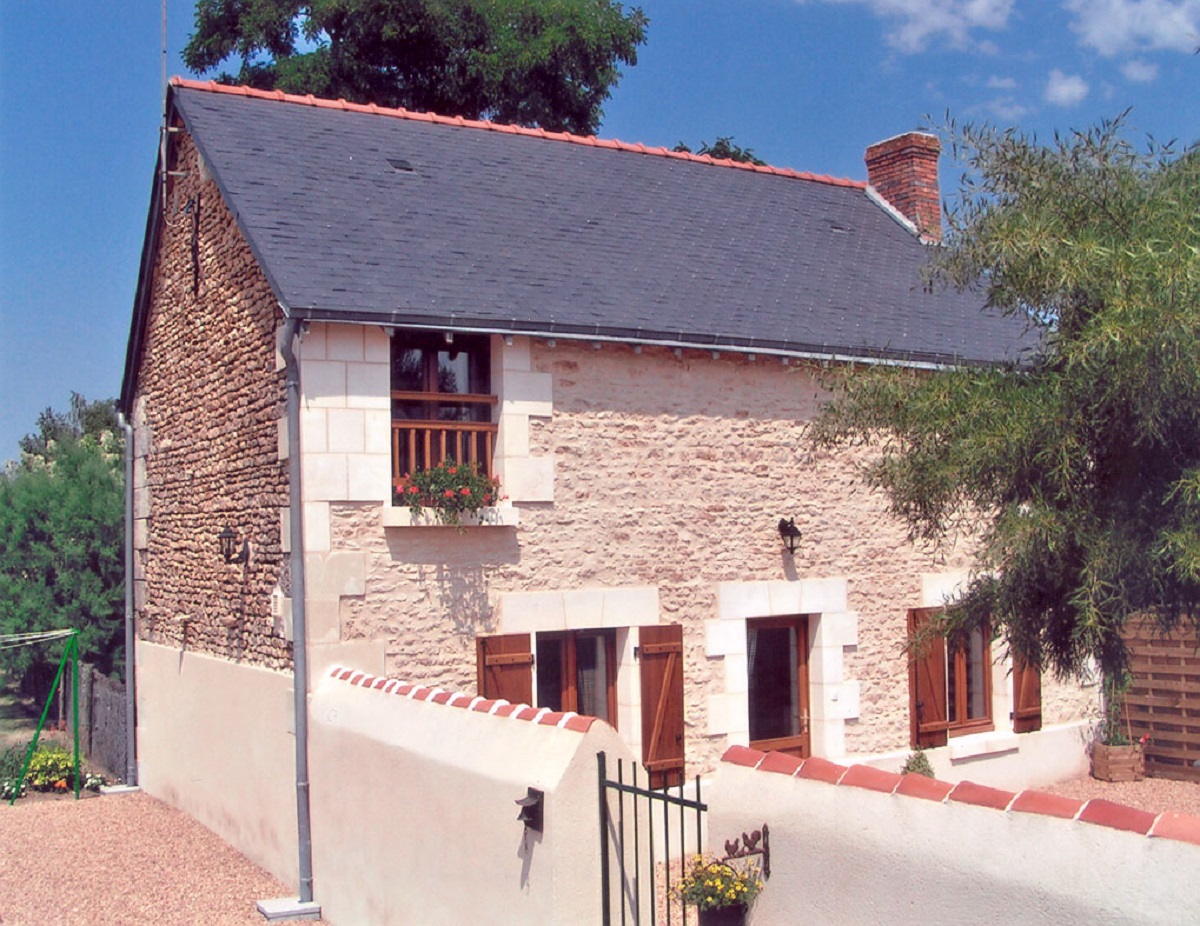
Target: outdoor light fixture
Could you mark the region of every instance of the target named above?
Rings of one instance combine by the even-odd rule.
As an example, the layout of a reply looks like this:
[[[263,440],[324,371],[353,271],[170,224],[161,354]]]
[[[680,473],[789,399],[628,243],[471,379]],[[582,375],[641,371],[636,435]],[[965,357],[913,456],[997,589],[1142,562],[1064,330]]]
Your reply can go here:
[[[778,531],[788,553],[794,555],[797,546],[802,536],[800,531],[795,524],[794,518],[788,519],[780,519],[778,526]]]
[[[228,564],[238,563],[243,564],[248,562],[249,556],[249,543],[243,540],[240,551],[237,550],[237,536],[227,524],[218,535],[219,548],[224,560]]]
[[[518,821],[523,823],[527,828],[535,832],[543,832],[544,792],[529,786],[526,797],[516,800],[516,804],[520,807]]]

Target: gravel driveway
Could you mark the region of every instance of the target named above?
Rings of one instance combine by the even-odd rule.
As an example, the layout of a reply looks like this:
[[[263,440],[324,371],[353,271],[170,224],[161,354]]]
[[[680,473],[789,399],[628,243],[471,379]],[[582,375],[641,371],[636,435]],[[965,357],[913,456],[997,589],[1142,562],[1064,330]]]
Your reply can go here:
[[[0,803],[0,924],[8,926],[53,926],[126,926],[188,924],[195,926],[263,926],[267,921],[256,911],[257,900],[297,895],[297,885],[284,886],[190,817],[143,793],[135,792],[82,798],[20,799],[12,806]]]

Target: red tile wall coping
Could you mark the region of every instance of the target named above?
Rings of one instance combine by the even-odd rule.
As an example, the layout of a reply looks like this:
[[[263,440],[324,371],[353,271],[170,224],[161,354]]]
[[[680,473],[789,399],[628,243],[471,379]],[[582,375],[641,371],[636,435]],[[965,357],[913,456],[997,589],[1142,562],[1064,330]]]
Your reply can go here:
[[[358,104],[340,100],[321,99],[310,95],[287,94],[280,90],[268,91],[242,86],[230,86],[211,81],[198,81],[173,76],[170,81],[171,86],[310,106],[377,115],[540,138],[568,143],[685,160],[856,189],[867,189],[868,183],[784,168],[753,164],[670,150],[664,147],[655,147],[562,132],[550,132],[545,130],[411,111],[400,108],[381,107],[374,104]]]
[[[1140,810],[1102,799],[1078,800],[1032,790],[1012,792],[965,781],[956,784],[913,774],[902,775],[862,765],[843,766],[819,757],[801,759],[778,752],[765,752],[742,746],[730,746],[722,757],[722,762],[770,773],[945,803],[950,801],[1008,812],[1028,813],[1118,829],[1150,837],[1186,842],[1200,846],[1200,817],[1168,811],[1157,814]]]
[[[407,684],[395,679],[373,676],[360,671],[340,666],[333,666],[328,673],[330,677],[360,687],[421,701],[483,713],[498,717],[529,721],[537,724],[584,733],[588,731],[597,718],[572,712],[555,712],[545,708],[535,708],[525,704],[513,704],[504,700],[493,700],[416,684]]]

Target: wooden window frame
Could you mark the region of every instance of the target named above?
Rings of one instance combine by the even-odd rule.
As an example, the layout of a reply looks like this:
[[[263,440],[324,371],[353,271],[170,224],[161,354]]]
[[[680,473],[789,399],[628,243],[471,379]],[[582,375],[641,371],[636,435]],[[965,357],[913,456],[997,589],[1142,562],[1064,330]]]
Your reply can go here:
[[[945,745],[948,738],[993,731],[995,727],[993,696],[993,665],[989,627],[985,624],[980,630],[983,638],[982,677],[984,716],[951,721],[950,717],[967,718],[969,707],[967,682],[970,670],[968,646],[954,646],[944,638],[936,636],[925,640],[922,651],[910,653],[909,670],[911,746],[929,748]],[[941,611],[937,607],[910,610],[908,620],[909,638],[915,637],[921,625]],[[950,690],[955,694],[955,704],[950,703]]]
[[[561,710],[580,713],[578,705],[577,674],[578,670],[577,649],[579,637],[595,637],[603,640],[605,651],[605,697],[608,717],[603,719],[615,729],[617,728],[616,657],[616,632],[611,629],[581,629],[564,631],[540,632],[535,635],[534,650],[535,656],[543,641],[551,642],[560,640],[564,642],[561,675],[559,683],[562,694]],[[538,676],[536,689],[542,684],[541,668],[537,667]]]
[[[811,698],[808,660],[810,655],[808,614],[747,619],[746,623],[747,643],[751,631],[792,628],[797,628],[797,640],[796,693],[800,716],[801,731],[797,734],[785,737],[750,740],[749,747],[763,751],[778,751],[804,758],[811,756]],[[749,677],[750,667],[747,657],[747,672],[748,678],[747,699],[749,711],[749,689],[755,681]]]

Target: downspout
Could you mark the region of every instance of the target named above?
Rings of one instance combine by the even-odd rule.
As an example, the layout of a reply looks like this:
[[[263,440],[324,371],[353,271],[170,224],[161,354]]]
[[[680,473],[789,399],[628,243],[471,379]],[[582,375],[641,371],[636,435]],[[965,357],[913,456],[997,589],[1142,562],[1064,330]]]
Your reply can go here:
[[[292,346],[300,325],[298,319],[286,317],[280,351],[285,363],[286,405],[289,492],[290,588],[293,629],[295,760],[299,862],[299,899],[301,903],[311,903],[313,899],[312,848],[308,763],[308,727],[307,702],[308,684],[305,581],[302,518],[300,427],[300,380],[298,362]]]
[[[136,786],[138,778],[136,756],[136,686],[135,653],[136,646],[134,620],[133,564],[134,480],[134,442],[133,427],[126,419],[124,413],[118,413],[118,424],[124,433],[125,443],[124,577],[125,615],[125,669],[126,757],[125,785]]]

